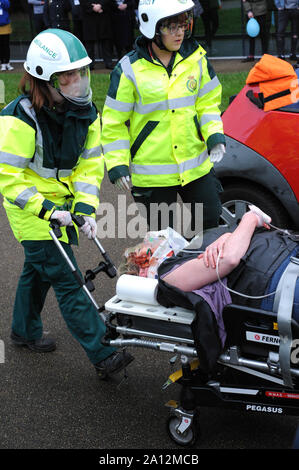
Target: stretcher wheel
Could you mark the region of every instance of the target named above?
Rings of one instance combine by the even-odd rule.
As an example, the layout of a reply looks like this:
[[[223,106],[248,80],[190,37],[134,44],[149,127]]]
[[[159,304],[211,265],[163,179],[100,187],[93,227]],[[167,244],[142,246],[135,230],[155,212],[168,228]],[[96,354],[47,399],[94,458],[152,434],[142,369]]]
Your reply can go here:
[[[180,418],[172,414],[167,420],[166,426],[169,437],[177,444],[184,447],[193,447],[198,440],[200,435],[199,418],[197,413],[195,413],[192,423],[188,429],[181,434],[178,430],[181,422]]]

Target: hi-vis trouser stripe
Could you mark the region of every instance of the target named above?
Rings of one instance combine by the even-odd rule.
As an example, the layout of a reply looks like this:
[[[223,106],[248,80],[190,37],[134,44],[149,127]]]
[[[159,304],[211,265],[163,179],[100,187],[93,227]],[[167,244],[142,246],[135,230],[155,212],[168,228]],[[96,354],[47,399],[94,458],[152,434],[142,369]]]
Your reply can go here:
[[[199,90],[197,94],[152,103],[144,105],[141,99],[141,94],[138,88],[137,81],[129,57],[126,56],[120,61],[123,72],[127,79],[131,81],[134,85],[140,101],[133,103],[128,103],[106,96],[105,106],[119,112],[134,112],[143,115],[155,112],[183,108],[195,105],[197,99],[202,97],[217,87],[220,83],[216,76],[207,83]],[[130,148],[130,140],[117,140],[102,147],[104,155],[111,151],[120,150],[126,150]],[[201,117],[200,124],[201,126],[212,120],[222,121],[220,115],[205,114]],[[202,75],[202,57],[198,62],[200,71],[199,82],[199,87],[200,87]],[[175,173],[175,171],[171,171],[170,173]],[[201,159],[200,155],[197,159]]]

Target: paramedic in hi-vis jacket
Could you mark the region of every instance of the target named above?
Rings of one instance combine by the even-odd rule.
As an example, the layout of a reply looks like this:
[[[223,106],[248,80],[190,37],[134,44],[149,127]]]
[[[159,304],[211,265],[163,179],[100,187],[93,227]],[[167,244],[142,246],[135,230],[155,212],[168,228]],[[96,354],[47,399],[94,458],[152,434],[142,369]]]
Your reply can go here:
[[[221,210],[220,193],[222,188],[214,173],[213,163],[221,160],[225,151],[225,140],[219,108],[222,88],[206,56],[206,52],[191,35],[193,23],[193,2],[176,0],[140,0],[138,10],[141,35],[136,41],[136,49],[123,57],[111,74],[110,85],[103,112],[103,123],[102,142],[105,162],[110,180],[119,188],[130,189],[130,174],[132,178],[132,194],[136,203],[142,203],[146,210],[147,222],[150,229],[160,229],[171,224],[171,220],[158,223],[150,209],[162,203],[172,204],[176,202],[178,193],[184,203],[191,203],[192,216],[194,220],[196,202],[203,204],[203,228],[218,226]],[[155,218],[155,227],[151,223]]]
[[[11,337],[14,344],[27,347],[36,352],[50,352],[56,348],[55,340],[43,334],[41,313],[48,290],[52,286],[55,292],[62,315],[71,333],[79,341],[101,379],[123,368],[133,359],[128,354],[103,345],[101,339],[105,332],[105,327],[96,309],[74,278],[70,268],[49,234],[51,220],[55,219],[61,225],[61,243],[76,268],[77,264],[70,245],[78,243],[78,230],[72,222],[71,212],[81,215],[86,221],[81,230],[90,238],[95,237],[97,228],[95,220],[95,212],[99,202],[99,190],[103,176],[104,166],[100,143],[100,119],[91,98],[89,65],[91,61],[82,43],[71,33],[58,29],[48,29],[37,35],[31,42],[24,67],[25,72],[21,81],[22,94],[0,112],[0,191],[4,198],[4,205],[11,228],[17,240],[23,245],[25,256],[23,271],[19,280],[14,306]]]

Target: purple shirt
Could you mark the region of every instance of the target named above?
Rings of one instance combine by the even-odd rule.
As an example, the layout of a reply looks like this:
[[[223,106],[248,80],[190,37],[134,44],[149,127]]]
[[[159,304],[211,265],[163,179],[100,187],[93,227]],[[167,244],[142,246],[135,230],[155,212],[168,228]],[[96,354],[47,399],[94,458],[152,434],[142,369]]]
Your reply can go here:
[[[207,302],[214,314],[217,323],[219,336],[223,347],[226,339],[226,333],[225,329],[222,315],[223,309],[226,305],[232,303],[232,300],[229,291],[225,287],[227,284],[227,279],[223,277],[222,281],[223,285],[218,281],[209,284],[199,289],[191,291],[200,296]],[[183,264],[179,265],[175,265],[170,271],[166,273],[161,277],[162,279],[171,272],[172,272]]]

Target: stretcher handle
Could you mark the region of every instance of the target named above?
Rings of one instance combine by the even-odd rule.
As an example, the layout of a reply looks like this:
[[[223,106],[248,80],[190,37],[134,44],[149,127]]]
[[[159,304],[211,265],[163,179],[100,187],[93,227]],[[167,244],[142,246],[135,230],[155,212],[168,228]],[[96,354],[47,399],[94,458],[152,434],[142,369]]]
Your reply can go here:
[[[100,263],[98,267],[96,269],[88,271],[87,276],[90,282],[100,271],[105,271],[110,278],[112,278],[116,276],[117,272],[116,268],[108,255],[102,246],[97,237],[93,238],[93,240],[99,249],[106,263]],[[85,223],[84,217],[82,215],[74,214],[70,213],[73,221],[78,227],[82,227]]]
[[[83,216],[72,213],[71,212],[71,217],[73,221],[79,228],[83,226],[85,224],[85,220]],[[105,250],[100,243],[97,237],[96,236],[93,240],[100,250],[104,257]]]
[[[100,243],[96,236],[93,240],[99,249],[105,261],[105,262],[100,263],[98,267],[93,270],[88,270],[86,278],[89,282],[94,279],[97,274],[102,271],[106,272],[106,273],[110,278],[114,278],[117,274],[117,270],[115,266],[109,256]],[[59,239],[62,235],[59,221],[56,219],[51,219],[50,226],[56,238]],[[82,227],[85,223],[85,220],[83,216],[71,213],[72,220],[78,227]]]
[[[60,224],[58,220],[56,219],[50,219],[50,227],[53,231],[57,239],[62,237],[62,233],[60,228]]]

